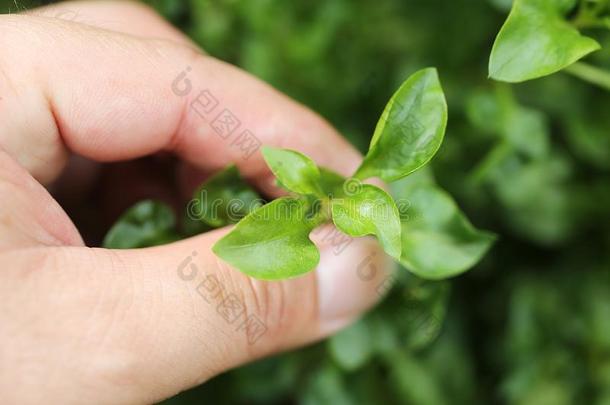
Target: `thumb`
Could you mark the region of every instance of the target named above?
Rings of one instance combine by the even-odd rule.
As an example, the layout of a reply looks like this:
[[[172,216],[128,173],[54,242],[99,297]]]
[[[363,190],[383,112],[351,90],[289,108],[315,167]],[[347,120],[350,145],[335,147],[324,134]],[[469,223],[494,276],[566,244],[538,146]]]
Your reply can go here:
[[[321,250],[321,261],[317,270],[303,277],[276,282],[254,280],[224,264],[211,251],[211,246],[228,230],[219,230],[169,245],[137,250],[111,250],[80,247],[37,247],[3,252],[1,261],[10,264],[3,272],[0,293],[6,300],[0,308],[0,323],[7,326],[0,334],[3,343],[0,347],[3,364],[12,369],[0,369],[0,392],[10,392],[12,402],[38,402],[49,399],[50,392],[57,403],[93,398],[98,402],[155,402],[198,384],[223,371],[260,357],[317,340],[348,324],[376,301],[386,279],[386,260],[374,240],[366,238],[353,240],[341,246],[331,242],[330,234],[334,228],[326,227],[312,235]]]

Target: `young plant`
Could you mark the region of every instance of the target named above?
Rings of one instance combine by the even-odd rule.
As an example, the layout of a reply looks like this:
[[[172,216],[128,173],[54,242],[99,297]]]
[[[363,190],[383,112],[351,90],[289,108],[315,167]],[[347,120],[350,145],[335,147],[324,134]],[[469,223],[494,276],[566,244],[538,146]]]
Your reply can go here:
[[[414,186],[408,196],[411,212],[402,216],[391,196],[381,188],[361,182],[374,176],[390,183],[409,175],[428,163],[439,148],[444,135],[447,119],[447,107],[436,69],[423,69],[408,78],[389,101],[376,127],[367,155],[352,177],[345,178],[325,168],[320,168],[308,157],[295,151],[264,147],[263,156],[281,186],[291,192],[291,196],[278,199],[252,212],[238,223],[235,229],[218,242],[213,249],[218,256],[250,276],[263,279],[278,279],[300,275],[315,268],[319,260],[319,252],[308,236],[319,225],[332,222],[339,230],[352,237],[375,235],[386,253],[402,263],[410,270],[421,277],[435,279],[456,275],[474,265],[489,247],[493,239],[491,235],[474,229],[448,196],[431,183]]]
[[[494,79],[509,82],[520,82],[545,76],[562,70],[610,90],[610,73],[577,61],[589,54],[600,49],[600,44],[595,40],[582,34],[579,30],[590,28],[610,28],[610,3],[605,0],[594,1],[584,0],[515,0],[508,18],[498,34],[493,46],[489,62],[489,76]]]
[[[236,223],[235,228],[215,244],[213,250],[218,256],[247,275],[260,279],[273,280],[297,276],[313,270],[317,266],[320,256],[317,248],[308,236],[321,224],[332,223],[349,237],[375,236],[386,253],[401,263],[414,274],[426,279],[441,279],[461,273],[475,264],[491,246],[495,236],[475,229],[468,221],[448,195],[437,187],[429,176],[417,176],[396,184],[401,209],[384,189],[362,181],[375,177],[391,183],[408,176],[428,163],[442,143],[447,121],[447,106],[436,69],[428,68],[416,72],[403,83],[387,104],[376,126],[367,155],[352,177],[347,178],[315,164],[311,159],[297,151],[264,147],[262,151],[265,160],[279,183],[290,195],[262,205],[260,197],[242,181],[236,168],[232,166],[208,180],[196,192],[188,211],[189,220],[183,227],[192,228],[193,219],[212,228]],[[159,229],[160,241],[164,240],[167,229]],[[112,229],[109,235],[117,235],[117,229]],[[134,215],[127,213],[126,220]]]

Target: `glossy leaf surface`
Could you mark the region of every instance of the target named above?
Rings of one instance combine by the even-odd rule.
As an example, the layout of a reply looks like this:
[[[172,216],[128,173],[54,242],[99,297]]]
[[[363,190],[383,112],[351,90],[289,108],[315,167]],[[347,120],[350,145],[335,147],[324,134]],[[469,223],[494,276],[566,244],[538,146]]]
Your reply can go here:
[[[489,76],[494,79],[509,82],[519,82],[540,77],[554,73],[570,65],[586,55],[599,49],[600,45],[594,40],[583,35],[566,20],[566,14],[570,9],[574,2],[570,1],[548,0],[515,0],[508,18],[498,34],[492,49],[489,64]]]
[[[381,189],[375,186],[361,183],[357,190],[349,194],[345,194],[342,198],[332,199],[331,204],[333,221],[340,230],[351,236],[376,235],[386,253],[393,257],[399,258],[401,250],[400,233],[400,220],[398,210],[391,196]]]
[[[263,155],[268,165],[281,184],[290,191],[301,194],[311,194],[322,195],[322,191],[319,184],[320,180],[320,172],[316,164],[308,157],[298,152],[292,150],[263,147]]]
[[[389,101],[378,122],[367,154],[355,176],[361,179],[372,177],[378,177],[387,182],[394,181],[408,175],[428,162],[434,155],[442,143],[447,121],[447,106],[443,92],[436,69],[428,68],[416,72],[405,81]]]
[[[276,200],[254,211],[237,224],[233,230],[214,245],[213,250],[217,255],[246,274],[256,278],[272,280],[297,276],[313,269],[319,261],[319,251],[309,238],[309,233],[317,224],[315,218],[310,219],[307,204],[304,200],[285,197]]]

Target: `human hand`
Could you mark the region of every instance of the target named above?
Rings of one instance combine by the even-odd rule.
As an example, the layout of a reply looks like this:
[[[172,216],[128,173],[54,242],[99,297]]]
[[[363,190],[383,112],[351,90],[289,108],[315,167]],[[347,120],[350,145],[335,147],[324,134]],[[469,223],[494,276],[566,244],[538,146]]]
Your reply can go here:
[[[279,282],[265,282],[248,278],[215,258],[210,248],[227,230],[217,230],[173,244],[153,248],[119,251],[86,247],[77,228],[45,188],[57,179],[71,153],[103,163],[131,160],[163,151],[175,153],[185,165],[196,167],[200,173],[212,173],[234,162],[243,175],[266,194],[278,197],[271,174],[258,151],[246,160],[243,150],[216,132],[209,123],[226,107],[241,122],[238,130],[247,129],[263,144],[299,150],[337,172],[348,175],[360,164],[361,156],[320,117],[235,67],[204,55],[196,46],[142,4],[123,2],[69,2],[50,7],[33,14],[0,16],[0,221],[0,297],[0,401],[10,403],[50,402],[145,403],[158,401],[204,381],[221,372],[260,357],[318,340],[353,321],[376,301],[389,264],[373,239],[356,239],[338,256],[325,241],[316,241],[322,251],[319,269],[303,277]],[[266,332],[252,344],[242,318],[232,321],[217,310],[223,299],[236,296],[248,315],[262,324]],[[205,89],[221,103],[211,118],[194,109]],[[224,292],[221,298],[206,296],[201,283],[212,278]],[[183,263],[189,263],[189,277],[184,277]]]

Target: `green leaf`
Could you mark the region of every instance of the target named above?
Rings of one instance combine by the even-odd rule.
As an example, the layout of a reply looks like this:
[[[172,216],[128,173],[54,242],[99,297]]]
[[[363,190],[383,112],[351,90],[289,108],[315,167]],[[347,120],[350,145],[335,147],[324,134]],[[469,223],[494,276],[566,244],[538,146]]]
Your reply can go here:
[[[510,87],[506,85],[498,84],[495,93],[489,92],[477,92],[470,99],[467,111],[468,116],[473,125],[485,132],[501,137],[516,150],[531,158],[540,158],[548,154],[550,139],[547,117],[540,111],[525,107],[520,105],[513,94]]]
[[[601,169],[610,169],[610,137],[607,130],[610,120],[607,119],[603,120],[597,119],[589,120],[585,118],[579,119],[574,115],[567,119],[567,128],[568,126],[567,137],[568,141],[574,154]]]
[[[353,371],[361,367],[369,360],[373,353],[374,345],[369,327],[365,320],[360,320],[332,337],[328,341],[329,352],[333,358],[341,368],[347,371]]]
[[[263,155],[268,165],[281,184],[289,190],[299,194],[313,194],[321,196],[323,193],[319,185],[320,179],[320,172],[316,164],[308,157],[296,151],[285,149],[278,149],[265,146],[262,150]]]
[[[466,115],[470,123],[477,129],[484,133],[495,133],[499,132],[500,128],[502,113],[501,104],[498,99],[499,97],[491,91],[485,90],[477,90],[467,98],[466,109]]]
[[[180,228],[181,234],[185,237],[189,237],[197,235],[215,229],[200,219],[190,214],[188,209],[183,212],[180,224]]]
[[[518,151],[531,158],[542,158],[547,155],[550,148],[550,136],[546,116],[537,110],[516,106],[508,112],[503,123],[503,135],[510,144]]]
[[[594,40],[583,35],[567,21],[565,15],[570,7],[570,2],[551,0],[515,0],[509,16],[499,33],[493,45],[489,63],[489,76],[494,79],[509,82],[520,82],[540,77],[554,73],[570,65],[591,52],[600,49],[600,45]]]
[[[347,383],[338,369],[332,365],[332,362],[317,368],[308,375],[308,380],[305,385],[299,403],[306,405],[333,404],[334,405],[350,405],[354,403],[354,398],[352,398],[350,390]]]
[[[345,185],[346,179],[342,176],[328,169],[321,167],[320,170],[320,186],[325,195],[331,198],[335,196],[339,196],[343,194],[343,189]]]
[[[159,245],[175,241],[179,239],[175,227],[175,217],[171,208],[165,204],[160,202],[149,200],[145,200],[133,206],[124,213],[110,230],[105,237],[102,246],[106,248],[119,249],[127,249],[147,247]]]
[[[436,69],[428,68],[416,72],[406,80],[392,97],[386,106],[377,124],[367,155],[355,176],[361,179],[372,177],[378,177],[388,182],[394,181],[410,174],[428,162],[434,155],[442,143],[447,121],[447,106],[443,92]]]
[[[390,186],[390,191],[399,209],[399,212],[402,217],[405,210],[409,209],[410,203],[408,199],[409,194],[413,188],[423,185],[434,185],[436,184],[433,172],[430,167],[425,167],[420,170],[407,177],[394,182]]]
[[[420,350],[432,344],[439,337],[447,312],[450,287],[449,281],[433,281],[425,280],[410,273],[410,277],[402,293],[403,304],[398,310],[398,318],[395,322],[397,327],[400,331],[402,346],[414,350]]]
[[[425,279],[440,279],[450,277],[463,272],[476,264],[487,251],[495,239],[495,235],[475,229],[461,212],[450,196],[436,186],[430,185],[423,185],[412,188],[409,194],[410,207],[409,215],[402,217],[402,254],[400,262],[409,270],[416,275]]]
[[[199,220],[212,227],[216,228],[237,223],[252,211],[262,206],[263,202],[260,196],[249,185],[244,182],[235,166],[231,165],[222,171],[214,175],[194,192],[193,197],[187,209],[188,216],[192,219]]]
[[[392,198],[383,190],[375,186],[367,184],[360,184],[353,192],[345,193],[342,197],[331,200],[332,217],[335,224],[339,229],[349,235],[354,236],[376,235],[385,251],[391,256],[397,259],[401,256],[400,225],[400,219],[398,210]]]
[[[487,179],[495,173],[506,161],[523,157],[530,159],[543,159],[549,155],[551,142],[549,124],[547,116],[540,111],[522,106],[518,103],[509,85],[497,84],[495,93],[487,92],[480,92],[471,99],[469,115],[470,121],[478,128],[489,133],[498,138],[496,144],[476,166],[470,177],[474,184]]]
[[[584,81],[588,82],[606,90],[610,92],[610,72],[602,68],[587,64],[583,62],[576,62],[565,69],[565,72],[570,74]]]
[[[512,3],[513,0],[488,0],[489,2],[499,10],[506,12],[507,12],[511,9]]]
[[[415,357],[409,352],[405,350],[398,349],[384,356],[384,359],[389,370],[389,374],[388,378],[391,387],[395,390],[402,400],[401,403],[428,405],[443,405],[448,403],[444,399],[443,392],[443,388],[435,378],[433,370],[430,370],[423,361]]]
[[[319,253],[316,247],[309,238],[309,234],[320,222],[320,218],[315,215],[311,215],[310,208],[305,200],[285,197],[276,200],[254,211],[237,224],[235,228],[214,245],[213,250],[217,255],[246,274],[259,279],[273,280],[297,276],[312,270],[317,264],[319,260]]]
[[[555,244],[568,237],[574,229],[577,210],[574,199],[578,194],[570,185],[569,180],[573,175],[573,162],[567,157],[556,150],[544,159],[528,162],[521,162],[516,159],[508,159],[488,175],[488,182],[493,188],[498,200],[506,210],[505,218],[508,225],[515,233],[542,244],[549,245]]]

